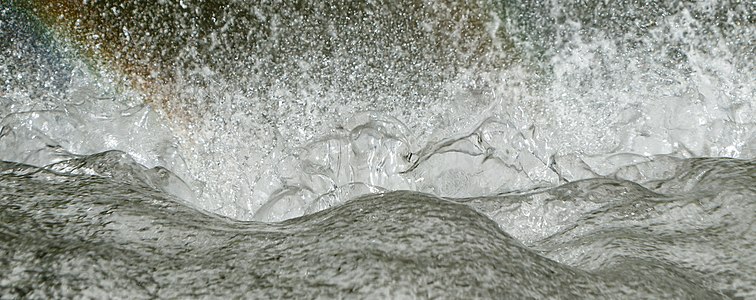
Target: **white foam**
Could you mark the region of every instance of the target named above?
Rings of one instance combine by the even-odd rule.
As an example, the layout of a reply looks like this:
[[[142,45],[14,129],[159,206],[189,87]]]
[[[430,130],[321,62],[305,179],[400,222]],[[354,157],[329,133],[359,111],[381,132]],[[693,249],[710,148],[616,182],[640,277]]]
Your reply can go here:
[[[209,85],[193,85],[191,77],[213,77],[216,72],[204,65],[177,81],[174,107],[188,116],[177,117],[140,104],[141,98],[110,85],[107,77],[95,77],[76,67],[64,96],[40,104],[30,93],[10,92],[2,95],[3,130],[0,134],[0,159],[43,165],[78,155],[119,149],[147,167],[163,165],[187,181],[198,196],[195,205],[238,219],[279,220],[323,209],[364,193],[386,190],[411,189],[452,197],[476,196],[546,187],[595,176],[621,176],[643,181],[656,171],[642,165],[657,157],[719,156],[753,158],[756,153],[753,64],[748,53],[740,53],[732,38],[753,36],[751,29],[737,27],[723,34],[690,13],[694,6],[657,19],[648,31],[620,33],[586,24],[564,12],[567,8],[551,2],[551,17],[565,21],[544,30],[553,34],[554,41],[515,40],[515,49],[496,48],[490,51],[512,51],[518,59],[501,68],[485,69],[474,66],[443,69],[424,60],[416,61],[423,66],[404,66],[401,59],[379,68],[370,66],[382,61],[360,62],[365,54],[345,49],[329,59],[315,56],[301,59],[291,71],[264,89],[259,87],[266,72],[233,81],[218,80]],[[505,30],[515,38],[523,34],[515,23],[493,17],[484,36],[495,37],[494,30]],[[412,75],[444,79],[440,82],[418,82]],[[338,74],[319,74],[313,68],[325,65]],[[440,77],[409,72],[450,72]]]

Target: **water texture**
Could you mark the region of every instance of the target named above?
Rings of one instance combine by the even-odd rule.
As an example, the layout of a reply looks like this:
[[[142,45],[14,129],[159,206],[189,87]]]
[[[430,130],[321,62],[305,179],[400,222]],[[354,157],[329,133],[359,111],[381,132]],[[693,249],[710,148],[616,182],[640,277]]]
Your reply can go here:
[[[756,200],[756,96],[754,92],[754,3],[738,1],[368,1],[364,2],[224,1],[14,1],[0,2],[0,298],[516,298],[557,298],[748,299],[756,297],[753,229]]]

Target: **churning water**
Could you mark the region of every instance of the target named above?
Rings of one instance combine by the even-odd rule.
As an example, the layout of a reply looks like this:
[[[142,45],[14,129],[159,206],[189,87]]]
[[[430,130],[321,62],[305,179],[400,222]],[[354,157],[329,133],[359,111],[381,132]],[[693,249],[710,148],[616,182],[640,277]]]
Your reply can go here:
[[[129,1],[1,1],[0,14],[0,299],[31,298],[571,298],[756,299],[756,248],[753,228],[756,203],[755,3],[746,1],[368,1],[237,1],[233,0]]]

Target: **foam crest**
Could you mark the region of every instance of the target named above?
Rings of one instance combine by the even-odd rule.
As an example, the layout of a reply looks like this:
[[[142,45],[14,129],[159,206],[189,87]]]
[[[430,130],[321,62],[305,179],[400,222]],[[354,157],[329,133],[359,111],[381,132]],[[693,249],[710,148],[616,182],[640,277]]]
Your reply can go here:
[[[257,187],[255,191],[270,195],[269,198],[260,197],[264,204],[257,210],[254,206],[249,210],[255,214],[255,219],[270,220],[279,220],[301,215],[305,212],[314,212],[342,202],[360,194],[385,190],[413,189],[412,181],[401,173],[409,167],[411,145],[409,141],[407,128],[398,120],[375,113],[365,113],[356,115],[345,122],[345,127],[340,131],[320,140],[314,141],[302,147],[296,155],[286,157],[275,174],[276,179],[263,179],[263,182],[274,182],[275,184]]]
[[[196,206],[239,219],[279,220],[322,209],[369,191],[408,189],[449,197],[466,197],[536,190],[589,178],[610,177],[645,182],[666,173],[668,159],[710,156],[749,158],[756,153],[753,95],[753,65],[748,42],[754,31],[747,24],[748,9],[741,3],[696,3],[615,1],[611,3],[554,2],[458,3],[453,1],[431,4],[408,1],[411,12],[401,5],[255,5],[252,9],[234,1],[220,8],[207,3],[157,3],[145,7],[102,1],[92,5],[71,3],[57,20],[48,17],[57,8],[36,2],[37,16],[26,6],[4,8],[3,33],[19,43],[3,48],[2,75],[8,75],[1,96],[0,159],[43,166],[73,157],[116,149],[125,152],[145,166],[165,166],[192,186]],[[56,30],[11,30],[42,23]],[[52,42],[58,37],[73,44],[70,48]],[[151,31],[151,23],[166,26],[159,32]],[[9,66],[29,60],[20,70]],[[102,13],[84,16],[84,8]],[[78,17],[81,31],[72,30]],[[25,85],[22,78],[37,78]]]

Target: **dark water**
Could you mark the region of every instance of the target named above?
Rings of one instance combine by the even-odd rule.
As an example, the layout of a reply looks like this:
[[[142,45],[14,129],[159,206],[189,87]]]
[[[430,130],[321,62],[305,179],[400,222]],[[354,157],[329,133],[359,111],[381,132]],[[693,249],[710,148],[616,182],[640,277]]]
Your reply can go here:
[[[752,231],[756,173],[756,164],[751,161],[707,159],[685,161],[681,174],[655,185],[669,194],[659,194],[631,182],[606,179],[585,180],[538,193],[459,200],[448,200],[414,192],[393,192],[357,198],[335,208],[275,224],[236,221],[199,211],[151,187],[135,175],[127,179],[108,176],[66,174],[5,162],[0,180],[2,204],[2,290],[5,297],[58,298],[71,296],[129,298],[217,297],[310,298],[406,298],[647,298],[712,299],[735,295],[738,281],[753,277]],[[728,186],[716,194],[706,190],[711,184]],[[89,164],[107,163],[106,155]],[[548,227],[543,234],[529,226]],[[507,232],[517,232],[519,241]]]
[[[756,105],[754,87],[754,3],[739,1],[435,1],[298,2],[192,1],[23,1],[0,2],[0,299],[119,298],[321,298],[670,299],[750,299],[756,297],[756,262],[753,225],[756,208]]]

